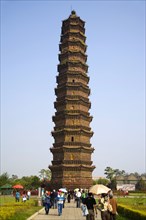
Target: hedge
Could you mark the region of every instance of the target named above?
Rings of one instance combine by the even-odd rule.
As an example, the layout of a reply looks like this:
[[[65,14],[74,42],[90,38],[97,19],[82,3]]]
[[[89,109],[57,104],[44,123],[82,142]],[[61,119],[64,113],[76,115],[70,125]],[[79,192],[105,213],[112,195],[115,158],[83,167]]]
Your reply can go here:
[[[122,205],[118,205],[118,213],[127,218],[129,218],[129,220],[146,220],[146,213],[143,211],[133,210],[130,208],[126,206]]]

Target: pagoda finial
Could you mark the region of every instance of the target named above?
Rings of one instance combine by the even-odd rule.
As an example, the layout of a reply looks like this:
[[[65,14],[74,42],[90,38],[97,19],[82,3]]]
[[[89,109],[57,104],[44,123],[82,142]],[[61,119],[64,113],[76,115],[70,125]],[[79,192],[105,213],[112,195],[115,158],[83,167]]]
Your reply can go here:
[[[73,15],[77,15],[76,14],[75,10],[72,10],[71,14]]]
[[[75,10],[71,10],[71,14],[70,17],[76,17],[76,11]]]

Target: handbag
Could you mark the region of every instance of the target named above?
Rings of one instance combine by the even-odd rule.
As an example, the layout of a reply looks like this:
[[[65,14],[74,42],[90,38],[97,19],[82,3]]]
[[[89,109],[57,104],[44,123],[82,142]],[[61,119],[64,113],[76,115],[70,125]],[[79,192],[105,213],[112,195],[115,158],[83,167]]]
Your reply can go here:
[[[83,217],[84,216],[85,216],[89,214],[88,210],[86,205],[83,204],[81,207]]]
[[[85,209],[84,215],[85,213],[85,216],[89,214],[87,207]]]

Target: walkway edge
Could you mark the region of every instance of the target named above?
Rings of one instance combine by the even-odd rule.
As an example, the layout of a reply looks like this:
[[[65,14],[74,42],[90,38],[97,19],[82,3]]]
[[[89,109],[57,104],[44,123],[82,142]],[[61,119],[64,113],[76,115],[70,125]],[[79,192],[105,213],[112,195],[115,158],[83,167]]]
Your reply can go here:
[[[31,220],[41,212],[44,210],[44,206],[43,208],[39,210],[39,211],[35,213],[31,216],[28,218],[27,219],[27,220]]]

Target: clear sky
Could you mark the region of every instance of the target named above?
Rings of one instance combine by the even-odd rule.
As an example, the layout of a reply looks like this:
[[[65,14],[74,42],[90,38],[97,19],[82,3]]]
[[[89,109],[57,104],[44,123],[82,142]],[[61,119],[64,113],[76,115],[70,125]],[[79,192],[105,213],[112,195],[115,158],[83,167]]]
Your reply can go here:
[[[39,175],[40,169],[47,169],[51,163],[52,155],[49,149],[52,145],[54,141],[51,135],[54,125],[52,118],[55,112],[54,106],[56,82],[59,48],[62,20],[67,19],[73,9],[81,19],[85,21],[87,52],[88,58],[87,63],[89,66],[88,75],[90,78],[89,86],[91,90],[90,101],[92,103],[90,113],[93,117],[91,125],[94,134],[91,139],[91,143],[95,150],[92,156],[93,163],[96,167],[92,176],[103,176],[105,168],[109,166],[115,169],[124,170],[128,173],[137,172],[140,174],[146,172],[145,125],[145,33],[145,1],[13,1],[6,1],[1,1],[1,173],[7,172],[10,176],[14,174],[20,177],[34,175]]]

